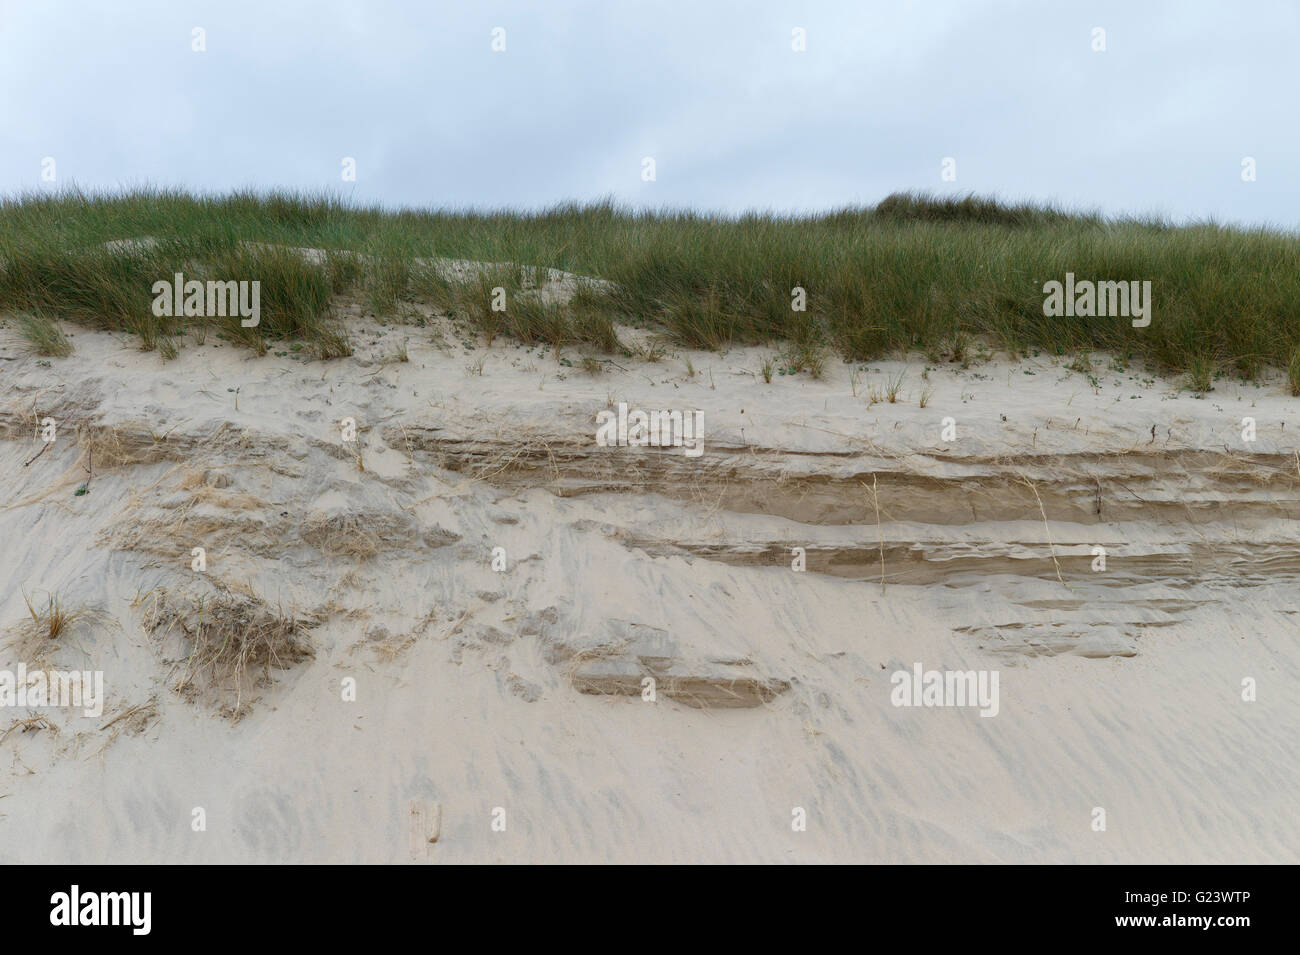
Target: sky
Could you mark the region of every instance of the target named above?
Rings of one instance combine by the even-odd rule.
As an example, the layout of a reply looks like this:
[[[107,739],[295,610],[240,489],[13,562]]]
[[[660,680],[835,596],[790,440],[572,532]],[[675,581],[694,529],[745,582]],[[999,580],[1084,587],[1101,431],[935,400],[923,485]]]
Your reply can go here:
[[[1071,208],[1294,228],[1300,223],[1300,2],[1293,0],[1071,2],[1067,0],[686,0],[459,0],[217,0],[0,0],[0,194],[69,187],[110,190],[145,184],[214,192],[242,188],[325,191],[388,206],[527,208],[610,197],[633,206],[806,212],[873,203],[900,189],[1049,201]]]

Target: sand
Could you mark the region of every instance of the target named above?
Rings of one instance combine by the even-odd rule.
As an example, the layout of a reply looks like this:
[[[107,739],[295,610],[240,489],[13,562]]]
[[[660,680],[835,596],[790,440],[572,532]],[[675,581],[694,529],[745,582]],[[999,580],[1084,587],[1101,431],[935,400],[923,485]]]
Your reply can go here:
[[[381,325],[353,304],[345,310],[356,354],[330,363],[237,349],[211,336],[166,362],[122,335],[71,328],[72,357],[44,360],[28,354],[12,326],[0,329],[0,539],[0,624],[7,634],[28,615],[23,597],[48,593],[102,612],[59,640],[49,665],[103,671],[108,703],[97,719],[69,709],[1,710],[0,862],[471,862],[1293,863],[1300,860],[1297,603],[1300,407],[1275,378],[1251,385],[1224,378],[1203,398],[1137,368],[1080,374],[1047,356],[928,367],[923,357],[853,366],[831,358],[824,379],[758,372],[771,347],[615,359],[594,376],[542,349],[433,342],[435,322]],[[304,652],[251,658],[242,679],[193,671],[179,610],[202,608],[210,620],[290,621]],[[622,402],[633,409],[703,411],[702,451],[596,445],[596,415]],[[922,668],[998,674],[999,708],[894,706],[892,675]],[[56,442],[31,465],[45,417],[58,422]],[[904,373],[897,402],[871,400]],[[1242,441],[1242,418],[1255,418],[1255,441]],[[205,548],[206,570],[192,570],[193,547]],[[25,661],[0,648],[0,670]]]

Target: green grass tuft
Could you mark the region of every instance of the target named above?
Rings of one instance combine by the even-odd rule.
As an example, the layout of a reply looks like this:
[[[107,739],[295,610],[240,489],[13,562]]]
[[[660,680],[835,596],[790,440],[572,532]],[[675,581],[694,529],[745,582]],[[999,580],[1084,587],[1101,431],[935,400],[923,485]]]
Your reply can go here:
[[[60,357],[68,357],[73,351],[73,346],[55,320],[43,313],[25,313],[18,316],[18,328],[35,353],[43,356]]]

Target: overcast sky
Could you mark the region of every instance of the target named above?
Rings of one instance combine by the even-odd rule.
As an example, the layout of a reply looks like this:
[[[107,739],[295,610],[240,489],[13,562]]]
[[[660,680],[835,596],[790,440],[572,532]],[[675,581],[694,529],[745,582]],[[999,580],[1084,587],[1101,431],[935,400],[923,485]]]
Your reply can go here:
[[[912,189],[1052,200],[1073,207],[1294,226],[1300,223],[1300,5],[1294,0],[1062,2],[1055,0],[653,0],[458,0],[121,0],[0,0],[0,192],[78,185],[100,189],[149,182],[211,191],[243,186],[328,190],[393,205],[539,206],[611,195],[634,205],[794,211],[873,203],[894,190]],[[356,159],[356,182],[342,180],[343,158]],[[45,158],[53,157],[55,184],[41,181]],[[1244,158],[1254,158],[1256,181],[1242,181]],[[955,182],[942,179],[945,157],[955,160]],[[503,28],[505,51],[493,51],[493,29]],[[643,181],[644,158],[653,157],[655,181]],[[807,49],[796,52],[795,28],[803,30]],[[194,51],[197,27],[207,50]]]

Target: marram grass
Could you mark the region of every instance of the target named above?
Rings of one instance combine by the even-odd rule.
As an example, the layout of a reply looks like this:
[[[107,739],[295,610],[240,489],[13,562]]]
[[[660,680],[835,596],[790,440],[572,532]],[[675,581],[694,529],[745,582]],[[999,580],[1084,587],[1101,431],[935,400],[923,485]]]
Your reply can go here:
[[[58,354],[49,323],[60,320],[135,333],[143,347],[174,355],[178,334],[197,321],[222,325],[230,338],[260,352],[276,338],[308,341],[322,358],[347,354],[346,334],[330,314],[335,295],[355,293],[379,314],[398,309],[403,301],[425,301],[464,318],[484,336],[618,350],[614,321],[656,328],[683,346],[721,349],[731,344],[783,342],[802,350],[830,349],[853,361],[916,350],[954,358],[976,340],[1016,356],[1034,348],[1063,357],[1105,350],[1171,372],[1257,374],[1267,366],[1287,369],[1294,386],[1300,341],[1300,238],[1293,233],[1202,224],[1175,226],[1159,220],[1115,219],[984,199],[894,195],[878,205],[813,215],[750,214],[730,217],[687,211],[633,211],[605,202],[533,212],[389,209],[356,206],[336,197],[287,194],[196,195],[177,191],[140,190],[121,194],[27,194],[0,201],[0,313],[42,316],[26,326],[38,346]],[[176,272],[199,278],[260,280],[263,305],[260,326],[247,330],[235,319],[156,318],[150,309],[152,283]],[[1046,317],[1043,285],[1068,273],[1096,281],[1151,281],[1151,324],[1137,329],[1124,317]],[[510,294],[516,311],[492,312],[488,299],[495,284],[514,292],[535,281],[544,266],[614,283],[611,291],[585,286],[568,305],[553,307]],[[417,262],[441,257],[518,265],[456,283]],[[320,260],[298,253],[304,247],[327,250]]]

